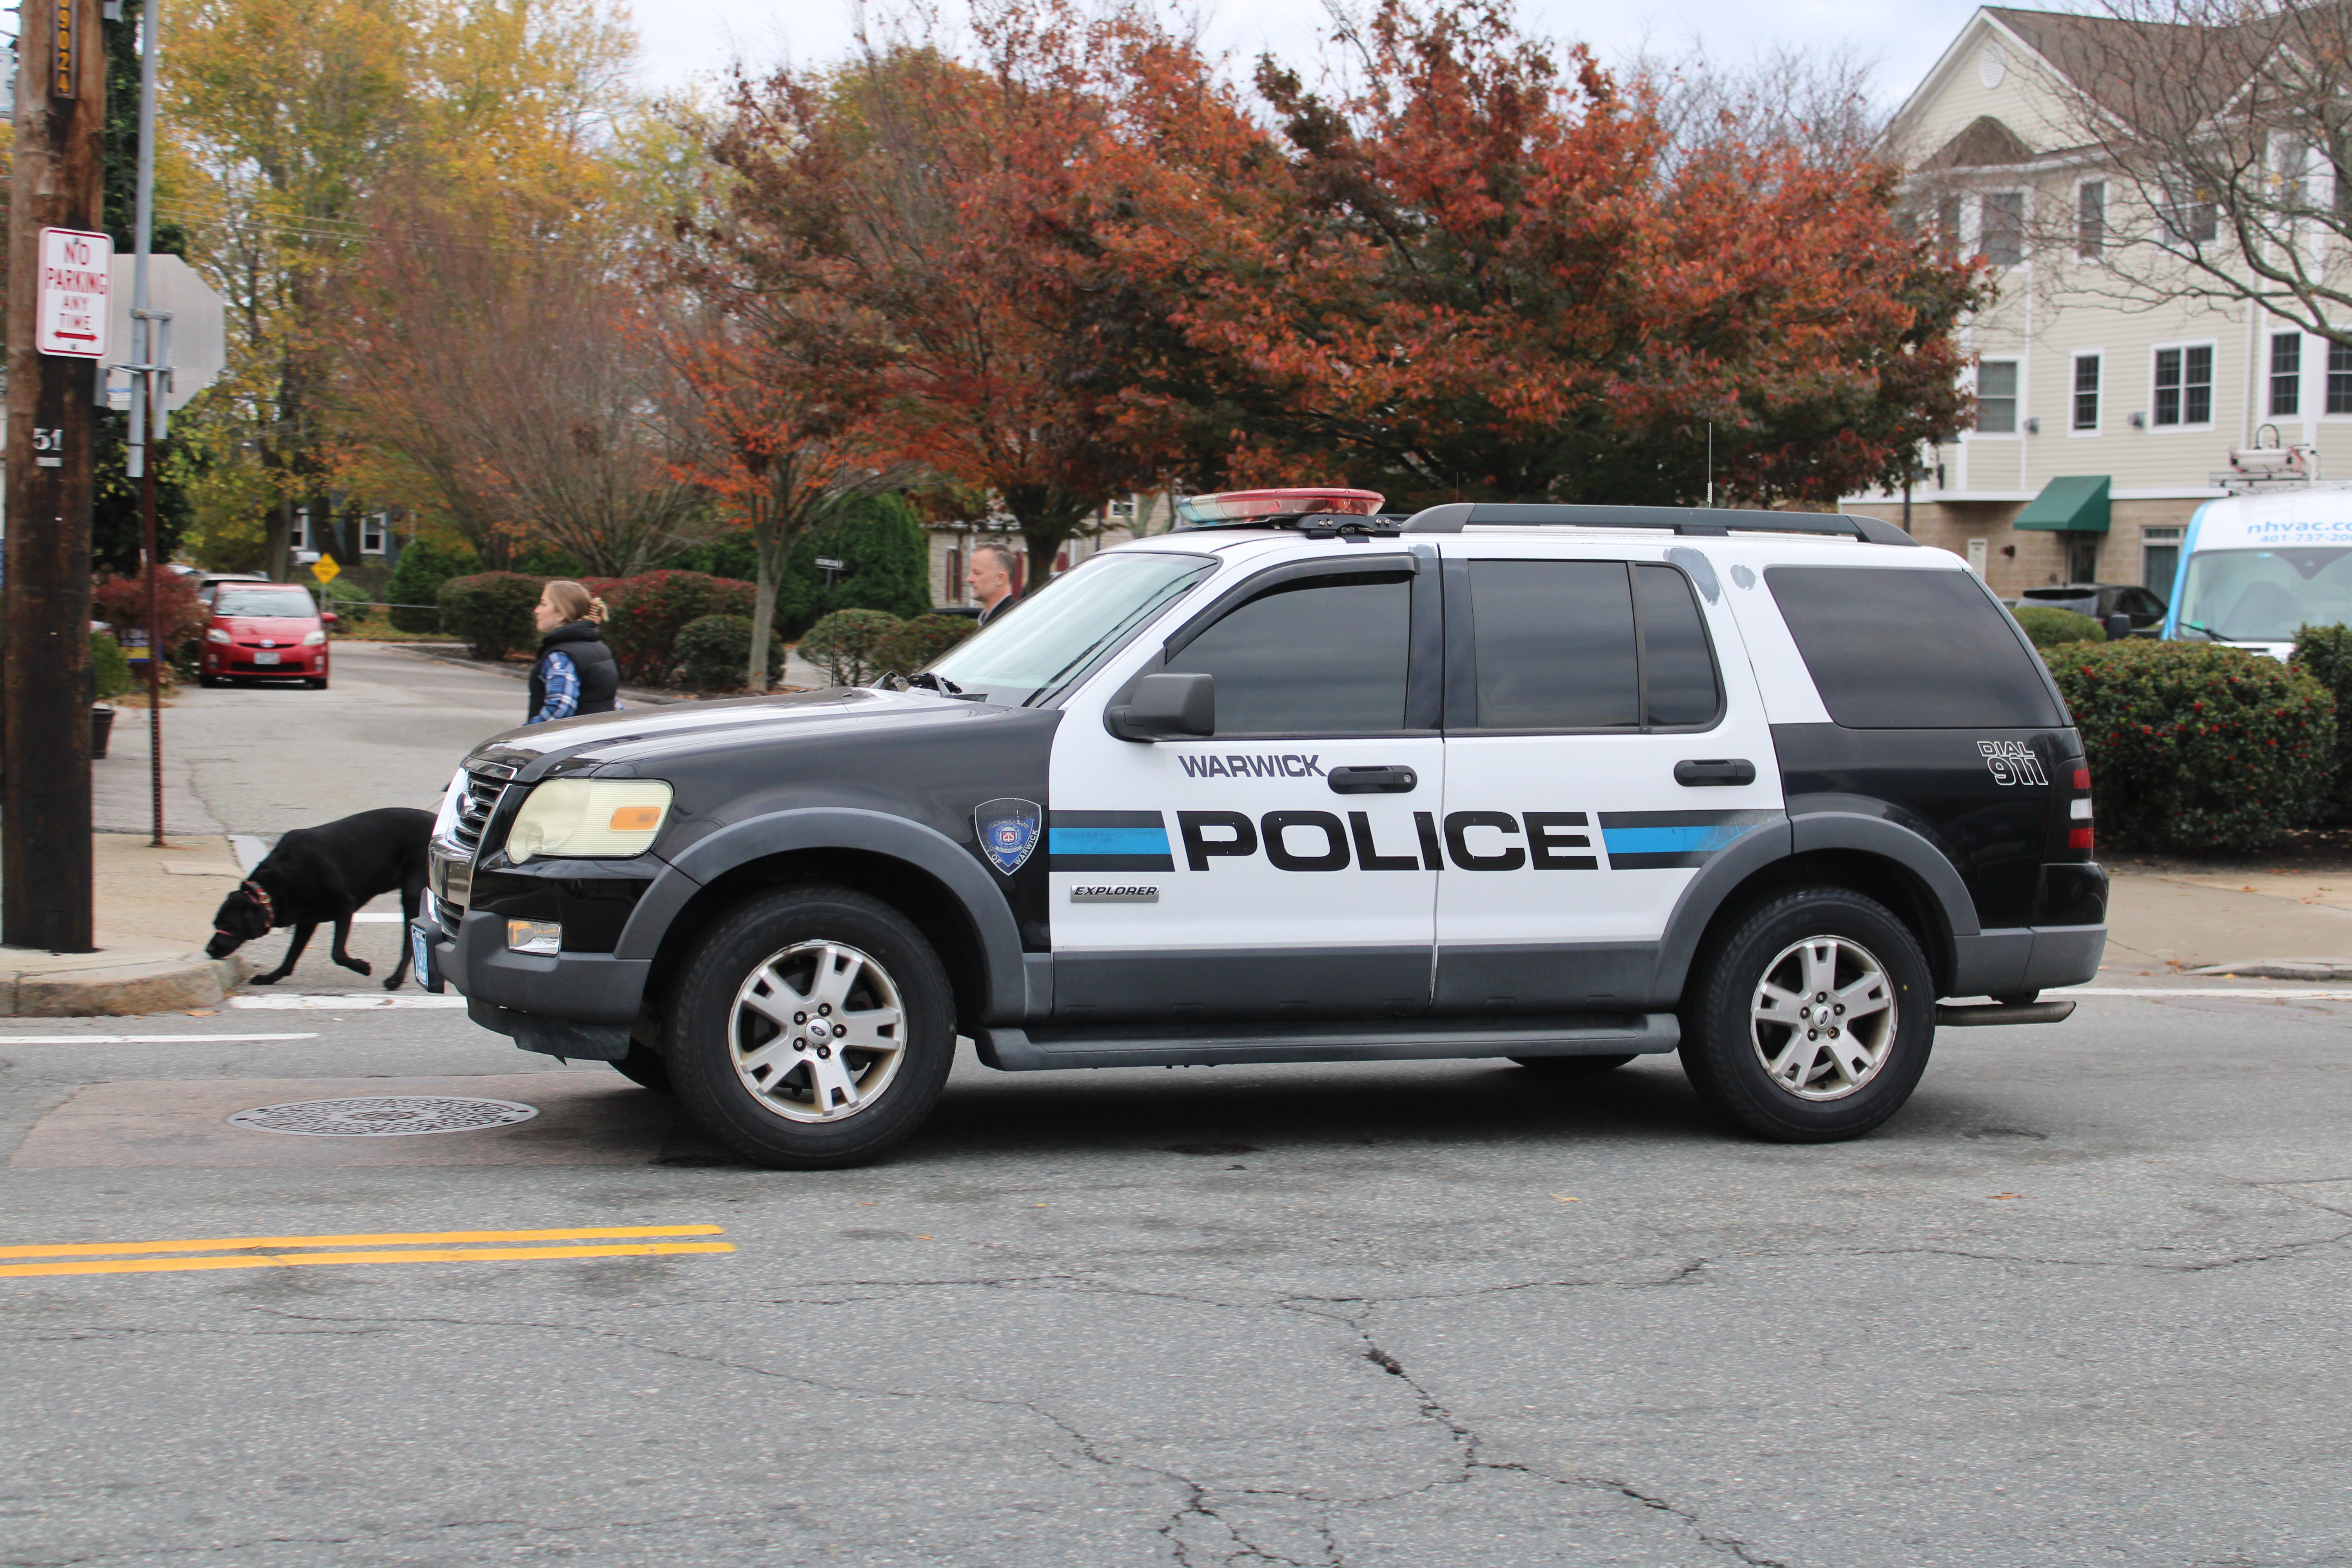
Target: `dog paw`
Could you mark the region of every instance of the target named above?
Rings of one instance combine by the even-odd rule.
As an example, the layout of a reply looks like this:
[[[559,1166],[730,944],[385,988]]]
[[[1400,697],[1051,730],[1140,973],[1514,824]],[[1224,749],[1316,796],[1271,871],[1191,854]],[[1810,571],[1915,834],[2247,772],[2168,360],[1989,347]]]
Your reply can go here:
[[[366,961],[354,959],[347,962],[344,966],[363,976],[370,975],[372,972],[372,965]]]
[[[254,985],[268,985],[276,984],[282,976],[275,973],[255,975],[248,978],[247,984]]]
[[[394,974],[382,983],[383,989],[387,991],[396,991],[402,984],[404,977],[398,974]]]

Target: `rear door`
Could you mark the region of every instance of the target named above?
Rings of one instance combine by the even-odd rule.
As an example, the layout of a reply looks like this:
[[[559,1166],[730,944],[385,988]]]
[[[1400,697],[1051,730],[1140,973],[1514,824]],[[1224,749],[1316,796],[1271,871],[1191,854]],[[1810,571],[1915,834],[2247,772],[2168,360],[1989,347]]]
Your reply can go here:
[[[1541,557],[1526,541],[1445,542],[1447,752],[1437,919],[1436,1010],[1447,1013],[1498,1014],[1621,1009],[1645,1004],[1658,945],[1681,892],[1713,855],[1780,813],[1780,793],[1769,730],[1710,563],[1695,549],[1651,552],[1648,559]]]
[[[1442,788],[1443,742],[1436,723],[1436,579],[1412,553],[1368,554],[1358,545],[1336,559],[1290,563],[1254,574],[1173,631],[1151,657],[1106,676],[1073,703],[1055,744],[1049,850],[1056,1018],[1066,1022],[1395,1016],[1428,1006],[1437,866],[1415,824],[1434,815]],[[1163,671],[1213,676],[1218,712],[1214,737],[1138,742],[1108,734],[1101,717],[1139,675]]]

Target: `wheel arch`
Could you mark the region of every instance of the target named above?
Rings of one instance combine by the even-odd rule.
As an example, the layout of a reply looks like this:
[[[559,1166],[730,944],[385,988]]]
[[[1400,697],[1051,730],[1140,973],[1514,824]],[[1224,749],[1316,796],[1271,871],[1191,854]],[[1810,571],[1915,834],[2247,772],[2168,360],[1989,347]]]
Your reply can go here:
[[[727,910],[760,890],[824,882],[861,891],[886,901],[917,925],[938,953],[954,988],[960,1032],[1025,1016],[1026,984],[1018,929],[1007,902],[970,854],[934,830],[908,819],[853,809],[811,808],[751,819],[698,841],[648,889],[616,944],[616,956],[652,958],[643,1016],[658,1020],[667,977],[679,972],[694,941]]]
[[[1813,885],[1843,887],[1884,904],[1914,932],[1927,958],[1939,995],[1948,994],[1959,970],[1961,944],[1980,933],[1972,904],[1956,869],[1937,847],[1907,829],[1882,818],[1821,813],[1793,816],[1789,823],[1747,836],[1715,858],[1687,888],[1671,917],[1661,955],[1658,991],[1662,996],[1679,999],[1698,954],[1739,914],[1761,898],[1790,887]]]

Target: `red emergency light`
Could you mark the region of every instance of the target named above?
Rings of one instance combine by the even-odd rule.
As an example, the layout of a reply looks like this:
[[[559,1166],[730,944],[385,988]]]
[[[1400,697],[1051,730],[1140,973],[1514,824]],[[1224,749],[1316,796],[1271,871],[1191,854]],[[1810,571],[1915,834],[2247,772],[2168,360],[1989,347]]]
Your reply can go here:
[[[1257,521],[1272,521],[1307,515],[1323,514],[1373,516],[1386,499],[1380,492],[1339,488],[1301,488],[1258,489],[1190,496],[1176,502],[1176,512],[1184,527],[1225,526]]]

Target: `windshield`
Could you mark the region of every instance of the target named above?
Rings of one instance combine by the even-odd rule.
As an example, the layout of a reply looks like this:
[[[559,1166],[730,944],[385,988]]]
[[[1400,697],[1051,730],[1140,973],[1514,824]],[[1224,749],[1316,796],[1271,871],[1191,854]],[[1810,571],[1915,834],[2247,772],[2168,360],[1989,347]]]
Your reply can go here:
[[[214,614],[230,616],[289,618],[316,616],[317,612],[308,592],[298,587],[249,588],[223,585],[215,598]]]
[[[1097,556],[1052,582],[929,667],[929,673],[984,701],[1017,706],[1050,698],[1077,679],[1213,569],[1213,560],[1195,555],[1119,552]]]
[[[2292,549],[2199,552],[2189,558],[2179,611],[2180,634],[2186,637],[2234,642],[2291,642],[2303,625],[2338,625],[2352,621],[2352,548]]]

